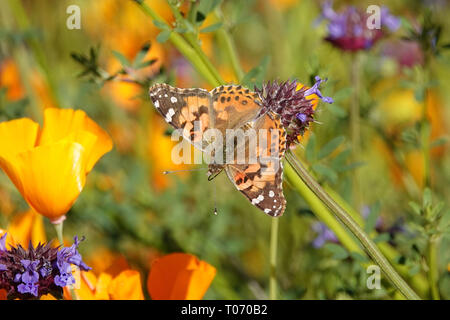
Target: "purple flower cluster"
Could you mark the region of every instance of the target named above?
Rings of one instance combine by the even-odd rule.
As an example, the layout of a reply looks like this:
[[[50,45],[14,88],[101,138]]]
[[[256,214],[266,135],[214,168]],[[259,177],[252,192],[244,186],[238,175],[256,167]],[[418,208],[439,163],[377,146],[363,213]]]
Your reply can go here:
[[[288,146],[298,142],[298,137],[304,134],[306,129],[313,120],[314,112],[314,108],[317,102],[317,98],[310,98],[314,95],[325,102],[330,103],[334,102],[332,98],[323,96],[319,89],[320,84],[325,81],[316,76],[316,83],[310,88],[303,86],[295,80],[280,83],[274,81],[263,84],[262,89],[254,88],[259,95],[263,103],[261,113],[271,111],[279,115],[282,123],[287,132],[287,142]],[[302,87],[297,90],[300,85]]]
[[[6,233],[0,239],[0,289],[5,289],[8,293],[8,299],[37,299],[44,295],[49,293],[58,298],[62,298],[63,291],[63,287],[76,283],[72,273],[72,266],[77,266],[80,270],[87,271],[91,269],[83,262],[77,249],[80,242],[76,236],[74,239],[74,244],[69,247],[62,247],[52,248],[50,242],[45,245],[39,243],[35,248],[30,243],[28,251],[19,245],[8,250],[6,248]]]
[[[396,30],[400,27],[400,20],[396,17],[390,14],[389,9],[383,6],[380,10],[380,28],[368,29],[367,22],[370,15],[352,6],[348,6],[344,11],[337,13],[333,10],[331,1],[327,1],[323,4],[322,13],[319,21],[324,19],[328,21],[328,35],[325,39],[343,50],[351,51],[366,50],[371,48],[383,35],[383,31],[381,27],[385,27],[392,32]]]

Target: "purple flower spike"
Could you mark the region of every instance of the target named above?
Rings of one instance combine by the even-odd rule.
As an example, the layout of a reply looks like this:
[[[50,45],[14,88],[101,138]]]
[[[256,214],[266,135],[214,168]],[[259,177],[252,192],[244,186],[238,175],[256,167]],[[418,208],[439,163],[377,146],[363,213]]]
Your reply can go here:
[[[343,50],[351,51],[366,50],[371,48],[385,33],[380,29],[369,29],[367,25],[369,14],[352,6],[348,6],[342,11],[338,13],[333,10],[331,1],[326,1],[322,7],[322,13],[318,21],[327,20],[329,25],[327,25],[328,33],[326,40],[330,42],[335,46]],[[400,27],[400,20],[396,17],[390,14],[387,7],[382,7],[380,12],[381,16],[381,27],[385,27],[392,32],[396,30]]]
[[[309,89],[296,81],[297,80],[282,82],[268,82],[264,84],[261,89],[255,88],[262,102],[261,114],[265,113],[269,111],[273,112],[280,116],[281,122],[287,133],[287,145],[289,146],[299,142],[299,136],[302,136],[314,119],[315,107],[318,99],[311,99],[306,96],[316,94],[319,98],[328,103],[332,103],[332,99],[328,97],[323,97],[319,89],[320,84],[325,81],[316,76],[316,83]]]
[[[0,240],[0,244],[3,248],[0,251],[0,289],[5,289],[8,293],[7,299],[35,299],[50,293],[55,297],[61,299],[63,298],[63,287],[74,284],[75,280],[72,274],[72,269],[74,265],[82,270],[91,270],[83,261],[80,254],[77,249],[80,242],[76,236],[73,245],[69,247],[59,247],[55,248],[50,244],[40,244],[34,247],[30,244],[29,249],[24,249],[20,244],[16,247],[12,246],[8,251],[5,247],[5,235]]]

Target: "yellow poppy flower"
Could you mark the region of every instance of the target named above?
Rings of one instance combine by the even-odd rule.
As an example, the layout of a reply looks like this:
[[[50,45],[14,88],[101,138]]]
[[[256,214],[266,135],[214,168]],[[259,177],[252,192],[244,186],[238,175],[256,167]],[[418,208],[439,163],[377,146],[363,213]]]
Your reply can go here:
[[[8,233],[14,238],[16,243],[21,244],[26,250],[31,240],[32,245],[35,247],[40,243],[45,243],[47,239],[46,238],[43,220],[42,216],[32,209],[31,209],[26,212],[18,214],[14,217],[8,226]]]
[[[140,275],[138,271],[127,269],[129,270],[124,270],[115,276],[105,272],[103,272],[97,277],[92,271],[86,272],[81,272],[79,288],[73,290],[78,300],[144,300],[144,295],[142,289],[142,284]],[[69,300],[71,299],[71,295],[69,291],[65,289],[65,299]]]
[[[84,187],[86,176],[92,169],[96,162],[106,153],[112,149],[112,142],[108,134],[86,115],[84,111],[80,110],[47,108],[44,113],[44,126],[42,131],[39,130],[39,125],[31,120],[26,118],[0,123],[0,166],[5,172],[31,207],[37,212],[47,217],[54,222],[64,216],[71,207]]]
[[[155,260],[152,265],[151,269],[149,273],[147,285],[150,296],[155,300],[201,300],[215,277],[216,271],[214,267],[192,255],[181,253],[175,253],[167,255]]]

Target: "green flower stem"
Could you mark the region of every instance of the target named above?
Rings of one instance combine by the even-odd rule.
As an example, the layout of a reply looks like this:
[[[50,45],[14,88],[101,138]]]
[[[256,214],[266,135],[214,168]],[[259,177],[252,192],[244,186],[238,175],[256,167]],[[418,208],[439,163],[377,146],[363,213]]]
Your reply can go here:
[[[425,276],[421,273],[411,276],[410,272],[410,268],[405,265],[398,264],[396,260],[401,254],[387,242],[381,242],[376,244],[380,250],[386,257],[388,259],[395,269],[402,277],[407,278],[412,287],[420,296],[424,297],[428,296],[429,292],[429,285],[427,280]],[[358,213],[338,194],[332,189],[328,186],[324,186],[325,190],[331,197],[336,202],[362,227],[364,226],[364,221],[359,213]],[[377,233],[375,230],[371,235],[372,237],[376,237]]]
[[[407,299],[414,300],[419,300],[420,298],[398,274],[395,270],[366,233],[365,233],[354,219],[326,193],[324,189],[316,182],[291,151],[287,151],[286,158],[292,168],[314,194],[331,210],[338,220],[344,224],[360,242],[367,253],[372,259],[383,271],[386,276],[393,284]]]
[[[63,233],[63,222],[59,222],[61,223],[54,224],[54,225],[56,232],[58,240],[61,246],[64,246]]]
[[[351,99],[350,112],[350,133],[352,145],[352,157],[354,162],[358,162],[361,154],[360,141],[360,136],[361,132],[360,127],[360,103],[359,99],[360,85],[360,56],[356,53],[351,55],[351,68],[350,72],[351,82],[351,86],[353,86],[353,91]],[[352,189],[353,193],[353,204],[355,208],[360,209],[362,202],[360,184],[359,170],[354,170],[353,175],[353,185]]]
[[[219,44],[220,42],[224,51],[227,55],[238,83],[240,83],[244,76],[244,72],[241,66],[233,40],[230,35],[227,29],[221,27],[216,34],[218,38]],[[222,14],[219,8],[217,8],[214,13],[215,19],[224,21],[223,20]]]
[[[364,251],[360,248],[341,223],[339,223],[320,199],[313,192],[302,179],[300,179],[297,173],[291,165],[284,166],[284,174],[291,186],[303,197],[317,217],[330,229],[333,231],[340,242],[349,252],[356,252],[365,255]]]
[[[184,39],[178,32],[172,31],[170,35],[169,39],[172,43],[180,52],[193,66],[197,71],[200,74],[213,86],[219,86],[221,83],[214,75],[198,54],[192,47],[189,43],[187,43]],[[149,16],[154,20],[167,24],[153,9],[143,2],[139,1],[134,1],[141,9],[145,14]]]
[[[269,296],[271,300],[276,300],[277,296],[277,291],[276,268],[277,249],[278,241],[278,232],[279,218],[271,218],[271,226],[270,249],[270,271],[269,292]]]
[[[188,31],[185,33],[185,37],[191,46],[215,78],[218,83],[224,83],[224,81],[219,73],[208,58],[199,45],[198,38],[197,34],[193,32]],[[182,23],[186,25],[182,26],[188,28],[188,26],[184,23],[185,19],[180,13],[178,9],[172,4],[170,0],[166,0],[171,9],[175,17],[177,22]]]
[[[440,295],[438,285],[439,272],[438,271],[438,247],[439,237],[431,236],[428,243],[427,253],[428,265],[429,270],[428,271],[428,277],[431,288],[431,295],[433,300],[440,300]]]

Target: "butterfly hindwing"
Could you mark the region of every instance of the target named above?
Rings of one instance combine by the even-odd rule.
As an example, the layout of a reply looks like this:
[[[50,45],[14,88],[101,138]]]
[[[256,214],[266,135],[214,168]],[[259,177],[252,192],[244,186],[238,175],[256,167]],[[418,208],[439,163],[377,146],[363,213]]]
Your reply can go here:
[[[269,112],[252,122],[251,126],[257,133],[264,132],[259,139],[266,140],[262,143],[258,140],[257,154],[257,163],[235,164],[226,165],[226,171],[229,178],[234,184],[236,188],[248,198],[251,203],[267,214],[273,216],[278,216],[282,215],[285,209],[286,201],[283,194],[282,184],[283,180],[283,165],[281,159],[283,158],[286,148],[286,133],[281,124],[279,117],[271,112]],[[246,154],[249,155],[248,144],[246,142]],[[260,131],[260,129],[266,129],[266,131]]]

